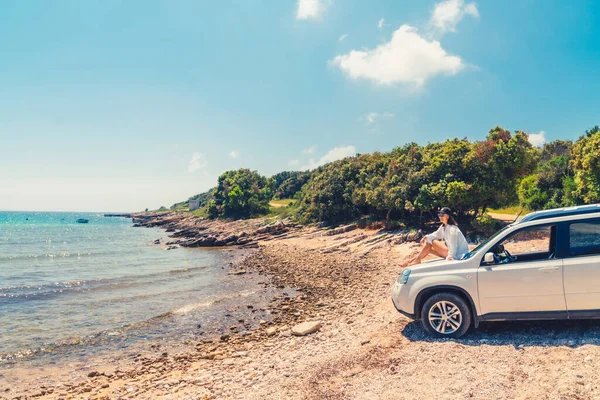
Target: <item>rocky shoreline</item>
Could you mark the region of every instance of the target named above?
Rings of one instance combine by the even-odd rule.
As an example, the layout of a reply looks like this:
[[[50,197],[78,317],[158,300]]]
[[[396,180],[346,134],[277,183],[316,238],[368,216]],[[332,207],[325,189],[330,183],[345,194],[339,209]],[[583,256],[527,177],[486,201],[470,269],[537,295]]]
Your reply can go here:
[[[247,250],[245,259],[230,265],[231,272],[258,273],[270,278],[269,285],[296,289],[273,299],[257,329],[246,333],[232,325],[229,332],[210,340],[190,341],[173,348],[152,342],[141,352],[111,355],[102,359],[87,359],[73,365],[0,371],[0,399],[50,398],[55,399],[144,399],[163,397],[187,399],[395,399],[449,398],[586,399],[600,397],[600,323],[594,321],[550,323],[546,322],[484,324],[461,340],[433,340],[424,334],[419,324],[398,314],[389,300],[390,286],[400,271],[398,264],[417,249],[420,232],[391,232],[363,229],[350,225],[338,228],[288,227],[286,232],[273,236],[255,232],[274,221],[202,222],[166,215],[158,219],[145,221],[143,226],[159,226],[179,232],[200,227],[187,237],[176,238],[187,243],[199,238],[197,232],[217,238],[246,231],[250,238],[263,237],[255,242],[259,248]],[[220,223],[228,227],[218,236]]]
[[[173,212],[169,213],[149,214],[144,213],[132,214],[133,227],[158,227],[166,230],[174,240],[166,242],[166,246],[197,247],[212,247],[235,246],[246,248],[251,247],[257,247],[258,241],[267,241],[277,237],[288,237],[292,233],[297,231],[303,226],[287,221],[279,220],[273,223],[265,223],[264,219],[225,222],[218,220],[211,220],[198,218],[185,213]]]

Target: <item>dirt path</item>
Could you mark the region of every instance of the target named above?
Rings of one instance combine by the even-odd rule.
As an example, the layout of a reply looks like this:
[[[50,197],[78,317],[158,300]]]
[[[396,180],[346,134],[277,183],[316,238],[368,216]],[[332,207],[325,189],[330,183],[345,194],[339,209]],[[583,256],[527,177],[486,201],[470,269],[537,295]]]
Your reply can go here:
[[[512,222],[516,220],[516,219],[521,216],[518,216],[514,214],[509,214],[491,213],[487,213],[494,219],[495,219],[507,222]]]

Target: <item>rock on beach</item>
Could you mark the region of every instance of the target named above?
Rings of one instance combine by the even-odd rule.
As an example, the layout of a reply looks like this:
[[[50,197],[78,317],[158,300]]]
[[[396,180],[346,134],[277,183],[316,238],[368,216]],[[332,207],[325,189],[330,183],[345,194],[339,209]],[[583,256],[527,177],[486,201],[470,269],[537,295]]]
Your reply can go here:
[[[320,329],[322,325],[321,322],[317,321],[308,321],[310,322],[305,322],[297,325],[292,328],[292,334],[298,336],[303,336],[316,332]]]
[[[267,329],[266,328],[266,333],[268,336],[272,336],[276,334],[277,332],[277,328],[275,327],[271,327]]]

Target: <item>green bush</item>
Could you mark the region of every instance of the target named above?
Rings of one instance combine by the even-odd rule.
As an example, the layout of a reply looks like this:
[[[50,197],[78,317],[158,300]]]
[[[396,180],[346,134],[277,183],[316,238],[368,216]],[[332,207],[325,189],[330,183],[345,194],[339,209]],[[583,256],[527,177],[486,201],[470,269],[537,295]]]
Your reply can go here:
[[[544,209],[549,200],[548,192],[542,190],[539,185],[537,175],[533,174],[524,178],[521,182],[517,190],[520,204],[522,207],[533,210],[537,210]]]
[[[500,222],[492,218],[489,214],[485,213],[474,218],[471,222],[471,226],[476,230],[483,233],[489,235],[495,232],[500,229]]]
[[[358,216],[359,212],[358,208],[354,202],[352,196],[357,179],[357,175],[360,169],[354,159],[344,159],[322,167],[302,189],[299,212],[304,222],[315,222],[326,221],[334,223],[352,219]]]
[[[297,171],[285,171],[274,175],[271,179],[273,182],[274,198],[279,199],[293,198],[301,189],[304,184],[308,181],[312,174],[308,171],[303,172]]]
[[[227,171],[218,177],[218,185],[213,194],[213,199],[208,201],[209,215],[213,218],[217,217],[234,218],[245,218],[263,215],[266,215],[270,209],[269,202],[273,196],[272,181],[260,175],[255,171],[251,171],[248,169],[238,169],[240,170]]]
[[[600,202],[600,130],[595,127],[578,140],[573,147],[573,157],[571,162],[575,173],[575,182],[577,186],[577,197],[588,203],[595,203]]]

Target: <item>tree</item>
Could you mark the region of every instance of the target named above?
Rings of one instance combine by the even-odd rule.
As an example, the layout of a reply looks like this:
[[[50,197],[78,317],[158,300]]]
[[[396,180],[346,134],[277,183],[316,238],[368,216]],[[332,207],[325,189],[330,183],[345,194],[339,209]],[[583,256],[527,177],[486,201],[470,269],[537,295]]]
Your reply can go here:
[[[274,197],[279,199],[290,198],[294,198],[301,189],[304,184],[310,179],[311,175],[308,171],[300,172],[302,171],[285,171],[275,175],[271,178],[273,182],[274,192]]]
[[[565,156],[569,158],[573,144],[571,141],[558,139],[552,142],[548,142],[544,144],[541,150],[540,158],[540,162],[546,162],[558,156]]]
[[[465,212],[471,208],[472,182],[475,176],[474,170],[470,164],[468,156],[473,150],[472,144],[466,139],[454,139],[439,143],[428,144],[422,151],[422,166],[416,175],[417,180],[421,185],[412,203],[423,212],[431,211],[437,207],[447,206],[461,214]]]
[[[347,158],[329,164],[317,170],[311,179],[303,188],[300,198],[299,212],[303,221],[326,221],[335,223],[349,220],[359,215],[359,210],[353,202],[353,193],[356,185],[359,169],[355,158]]]
[[[592,136],[597,133],[600,132],[600,127],[597,125],[585,131],[585,136],[588,137]]]
[[[537,210],[544,209],[549,199],[548,193],[540,189],[537,174],[531,174],[521,180],[517,191],[520,203],[525,208],[532,210]]]
[[[213,217],[220,216],[235,218],[246,218],[266,214],[269,210],[269,202],[273,196],[272,181],[260,175],[255,171],[251,171],[248,169],[238,169],[240,170],[227,171],[218,177],[218,184],[214,193],[214,200],[208,201],[209,215]]]
[[[597,126],[590,130],[575,143],[572,150],[573,157],[571,162],[575,175],[574,180],[577,186],[576,196],[580,198],[586,203],[593,203],[600,202],[600,131]]]
[[[503,206],[512,204],[518,199],[516,191],[517,183],[525,176],[533,172],[538,155],[537,150],[532,147],[528,140],[527,134],[519,131],[512,135],[501,127],[497,126],[490,131],[485,141],[475,143],[466,163],[474,178],[472,182],[472,207],[477,212],[484,212],[488,206]]]
[[[519,203],[524,207],[534,210],[546,209],[574,205],[576,200],[572,195],[566,193],[565,189],[566,185],[570,190],[573,183],[573,171],[569,164],[571,152],[573,146],[572,142],[563,140],[556,140],[556,141],[545,143],[539,154],[539,162],[536,167],[534,173],[526,177],[520,182],[518,187]]]

